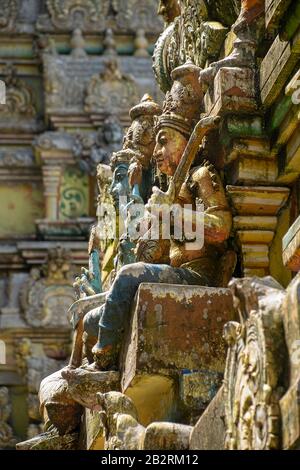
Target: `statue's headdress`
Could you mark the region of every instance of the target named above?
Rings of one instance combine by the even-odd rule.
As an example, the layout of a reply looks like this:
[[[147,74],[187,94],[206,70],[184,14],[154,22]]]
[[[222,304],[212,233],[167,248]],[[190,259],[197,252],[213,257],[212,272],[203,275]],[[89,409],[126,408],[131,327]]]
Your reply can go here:
[[[152,117],[156,115],[160,115],[162,111],[161,107],[157,104],[149,94],[145,94],[142,98],[139,104],[136,105],[132,108],[131,109],[129,113],[132,121],[140,117],[141,116],[150,116]]]
[[[130,149],[135,151],[137,156],[142,164],[148,167],[155,145],[155,116],[160,115],[162,111],[161,107],[147,94],[143,96],[140,102],[130,110],[130,117],[132,122],[125,136],[124,140],[123,149]]]
[[[130,149],[123,149],[121,150],[113,153],[111,158],[110,165],[113,171],[115,170],[116,166],[122,163],[127,164],[129,165],[130,161],[134,158],[136,157],[136,152]]]
[[[162,115],[157,119],[156,126],[157,131],[163,127],[167,127],[172,128],[183,134],[184,136],[189,137],[195,125],[200,118],[201,108],[201,103],[203,98],[203,94],[201,86],[199,82],[199,76],[201,69],[188,60],[184,65],[180,66],[173,70],[171,75],[173,82],[172,88],[166,95],[164,103]]]

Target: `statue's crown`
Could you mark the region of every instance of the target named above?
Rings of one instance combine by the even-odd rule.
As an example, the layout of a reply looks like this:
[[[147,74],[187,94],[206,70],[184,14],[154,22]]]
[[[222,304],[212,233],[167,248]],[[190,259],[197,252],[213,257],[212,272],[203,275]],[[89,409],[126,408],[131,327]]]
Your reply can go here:
[[[140,102],[140,103],[133,107],[130,111],[130,116],[131,120],[133,120],[141,116],[151,116],[160,115],[162,111],[161,107],[157,104],[149,94],[145,94],[142,98]]]
[[[127,149],[123,149],[117,152],[113,152],[110,163],[112,170],[114,170],[118,164],[124,163],[125,164],[129,164],[131,160],[132,159],[136,157],[136,152],[128,148]]]
[[[164,103],[162,115],[157,119],[156,127],[158,131],[162,127],[170,127],[177,130],[186,136],[190,135],[194,126],[200,117],[203,94],[199,79],[201,69],[188,60],[184,65],[180,66],[173,70],[171,75],[173,80],[173,84],[171,90],[166,95]]]

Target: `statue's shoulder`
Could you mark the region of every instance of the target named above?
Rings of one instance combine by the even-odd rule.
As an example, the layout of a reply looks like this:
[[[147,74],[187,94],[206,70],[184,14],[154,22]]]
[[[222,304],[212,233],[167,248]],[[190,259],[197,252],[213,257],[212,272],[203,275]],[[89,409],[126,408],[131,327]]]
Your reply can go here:
[[[221,181],[218,172],[214,166],[208,161],[204,161],[201,165],[193,168],[190,173],[189,179],[190,183],[194,186],[198,186],[201,188],[201,192],[208,192],[206,193],[214,192],[219,190]]]

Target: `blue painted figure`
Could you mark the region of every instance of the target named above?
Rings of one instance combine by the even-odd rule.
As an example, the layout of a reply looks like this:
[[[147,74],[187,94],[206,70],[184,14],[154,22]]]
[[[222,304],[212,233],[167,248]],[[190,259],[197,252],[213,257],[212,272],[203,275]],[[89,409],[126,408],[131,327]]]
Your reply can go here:
[[[93,336],[98,332],[98,341],[93,350],[95,365],[98,369],[107,370],[116,366],[124,329],[129,320],[130,308],[135,295],[140,284],[146,282],[154,283],[156,282],[174,284],[193,284],[208,286],[218,285],[217,273],[220,268],[220,260],[226,251],[226,242],[231,232],[232,216],[226,198],[222,183],[217,173],[209,163],[204,163],[201,167],[192,168],[174,201],[174,191],[162,192],[155,188],[148,204],[148,206],[177,203],[182,205],[191,204],[196,212],[196,200],[201,199],[205,209],[203,216],[205,245],[198,249],[187,248],[183,240],[140,240],[138,246],[139,260],[144,261],[125,266],[119,271],[110,289],[104,305],[90,312],[85,319],[84,326],[86,332]],[[199,118],[199,112],[202,93],[198,80],[199,76],[199,69],[193,65],[189,64],[173,70],[174,85],[166,99],[163,115],[158,119],[156,142],[154,157],[160,171],[170,177],[174,176],[195,124]],[[163,262],[168,259],[168,263]]]

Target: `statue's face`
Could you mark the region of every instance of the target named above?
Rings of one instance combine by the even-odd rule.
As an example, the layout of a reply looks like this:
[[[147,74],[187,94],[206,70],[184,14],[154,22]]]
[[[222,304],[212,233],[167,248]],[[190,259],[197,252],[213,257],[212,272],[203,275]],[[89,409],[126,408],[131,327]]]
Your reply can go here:
[[[128,164],[124,163],[119,163],[116,167],[113,174],[112,181],[109,191],[113,199],[115,207],[118,208],[119,206],[119,201],[120,197],[127,197],[130,193],[130,189],[128,179]]]
[[[180,133],[174,129],[165,127],[160,130],[157,135],[156,140],[156,145],[154,151],[154,158],[160,171],[165,174],[169,176],[173,176],[177,168],[187,144],[187,139]]]

